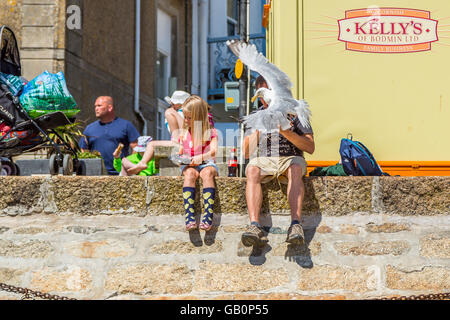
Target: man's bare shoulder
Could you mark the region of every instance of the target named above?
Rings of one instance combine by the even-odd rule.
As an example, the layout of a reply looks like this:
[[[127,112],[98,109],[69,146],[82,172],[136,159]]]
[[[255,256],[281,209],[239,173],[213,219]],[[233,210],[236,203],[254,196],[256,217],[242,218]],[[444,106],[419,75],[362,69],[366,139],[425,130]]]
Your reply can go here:
[[[169,115],[174,115],[176,111],[172,108],[168,108],[165,112],[165,116],[167,117]]]

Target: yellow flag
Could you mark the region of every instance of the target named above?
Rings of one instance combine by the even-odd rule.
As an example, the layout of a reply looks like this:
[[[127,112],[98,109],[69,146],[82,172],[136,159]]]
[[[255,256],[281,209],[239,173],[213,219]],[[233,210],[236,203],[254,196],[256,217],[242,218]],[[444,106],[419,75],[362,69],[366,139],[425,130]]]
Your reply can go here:
[[[244,67],[242,62],[239,58],[236,62],[235,69],[235,74],[237,79],[240,79],[242,75]]]

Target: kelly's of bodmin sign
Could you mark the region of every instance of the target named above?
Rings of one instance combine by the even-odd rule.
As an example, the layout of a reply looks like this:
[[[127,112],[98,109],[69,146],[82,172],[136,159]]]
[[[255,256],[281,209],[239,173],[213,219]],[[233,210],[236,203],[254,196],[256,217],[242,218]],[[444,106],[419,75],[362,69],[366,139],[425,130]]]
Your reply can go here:
[[[405,53],[431,50],[431,43],[439,40],[437,32],[438,21],[431,19],[431,15],[429,11],[413,9],[391,8],[370,8],[368,9],[359,9],[346,11],[345,19],[338,20],[339,26],[339,36],[338,40],[345,42],[347,50],[364,52],[379,53]]]

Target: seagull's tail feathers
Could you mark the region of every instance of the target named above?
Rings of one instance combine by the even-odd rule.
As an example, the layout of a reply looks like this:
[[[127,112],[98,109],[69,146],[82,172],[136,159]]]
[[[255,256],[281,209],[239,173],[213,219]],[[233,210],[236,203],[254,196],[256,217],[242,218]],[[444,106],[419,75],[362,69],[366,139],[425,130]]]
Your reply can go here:
[[[309,106],[307,102],[303,100],[298,100],[298,105],[294,108],[301,124],[306,128],[311,128],[310,122],[310,118],[312,114],[312,113]]]
[[[279,126],[281,126],[281,129],[286,130],[291,127],[290,121],[288,121],[286,115],[279,111],[272,111],[269,109],[265,109],[253,113],[249,115],[242,118],[244,124],[247,128],[253,130],[251,131],[257,130],[268,133],[279,132]]]

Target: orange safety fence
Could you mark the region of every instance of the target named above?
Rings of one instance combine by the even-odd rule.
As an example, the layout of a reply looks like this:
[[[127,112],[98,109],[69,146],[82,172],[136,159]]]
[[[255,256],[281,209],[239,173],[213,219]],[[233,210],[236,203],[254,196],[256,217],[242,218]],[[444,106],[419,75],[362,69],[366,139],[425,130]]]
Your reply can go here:
[[[381,167],[382,171],[387,173],[392,176],[450,176],[450,161],[378,161],[379,166]],[[326,167],[335,165],[340,161],[308,161],[308,174],[316,168],[319,167]]]

